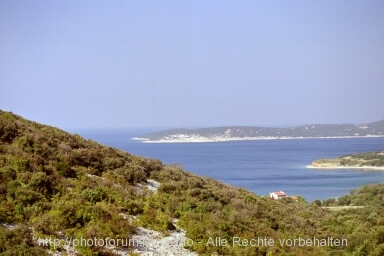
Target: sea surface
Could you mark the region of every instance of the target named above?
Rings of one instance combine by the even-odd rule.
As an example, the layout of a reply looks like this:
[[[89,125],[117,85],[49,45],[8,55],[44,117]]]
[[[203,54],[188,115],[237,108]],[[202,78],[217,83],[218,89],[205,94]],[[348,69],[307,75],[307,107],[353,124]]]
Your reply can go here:
[[[303,196],[309,202],[318,199],[336,198],[348,194],[350,190],[355,189],[365,184],[384,183],[384,171],[367,171],[352,169],[338,169],[330,170],[305,168],[314,160],[324,158],[330,158],[353,153],[371,151],[379,151],[384,150],[384,138],[338,138],[316,139],[289,139],[221,142],[207,143],[166,143],[162,144],[148,143],[142,143],[131,138],[147,133],[145,130],[82,130],[75,132],[86,138],[94,140],[102,144],[117,148],[130,153],[150,158],[160,159],[164,164],[181,164],[185,170],[200,175],[217,179],[227,184],[245,188],[259,195],[266,195],[270,192],[283,190],[289,195]]]

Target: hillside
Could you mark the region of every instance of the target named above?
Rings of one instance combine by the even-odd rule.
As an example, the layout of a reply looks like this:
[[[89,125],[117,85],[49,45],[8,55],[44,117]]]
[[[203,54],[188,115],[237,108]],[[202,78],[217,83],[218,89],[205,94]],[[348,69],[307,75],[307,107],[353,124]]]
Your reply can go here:
[[[331,124],[315,124],[284,128],[255,127],[239,126],[218,127],[197,129],[175,129],[157,132],[143,135],[136,138],[148,142],[163,142],[211,142],[237,140],[275,139],[294,138],[317,138],[340,137],[379,136],[384,136],[384,120],[366,124],[343,124],[339,125]]]
[[[384,250],[384,214],[382,185],[371,186],[354,192],[353,196],[364,208],[333,212],[319,207],[317,203],[308,204],[303,200],[296,202],[289,199],[275,200],[258,196],[244,189],[232,187],[215,180],[186,172],[178,166],[163,165],[159,160],[147,159],[96,143],[58,129],[33,122],[8,112],[0,111],[0,255],[45,255],[54,252],[58,255],[112,255],[123,255],[133,252],[138,246],[75,246],[73,241],[69,248],[62,245],[40,246],[38,238],[61,242],[85,239],[89,241],[104,239],[133,239],[142,233],[155,234],[170,239],[185,232],[189,242],[185,244],[185,248],[202,255],[384,255]],[[322,245],[293,246],[290,242],[299,239],[323,241]],[[348,245],[324,243],[330,239],[348,240]],[[160,247],[152,248],[153,255],[164,255]],[[145,239],[141,247],[150,248]],[[224,244],[225,238],[231,244]]]
[[[327,169],[344,168],[370,169],[384,169],[384,152],[367,152],[365,153],[361,153],[342,156],[338,158],[328,159],[321,159],[313,161],[309,167],[312,168],[323,168]]]

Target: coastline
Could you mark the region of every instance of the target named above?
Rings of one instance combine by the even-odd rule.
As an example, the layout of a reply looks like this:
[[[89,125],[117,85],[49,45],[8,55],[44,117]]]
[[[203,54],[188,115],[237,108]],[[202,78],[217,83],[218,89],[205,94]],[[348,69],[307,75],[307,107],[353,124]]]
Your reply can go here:
[[[307,165],[306,168],[317,169],[352,169],[369,170],[383,170],[384,172],[384,166],[319,166]]]
[[[132,138],[132,140],[137,140],[143,143],[198,143],[221,142],[233,141],[266,140],[271,140],[284,139],[282,140],[291,139],[327,139],[360,138],[380,138],[384,137],[384,135],[378,135],[356,136],[344,136],[322,137],[285,137],[271,136],[249,137],[228,137],[224,136],[208,137],[196,135],[177,134],[175,135],[167,136],[159,139],[153,140],[153,139],[137,137]]]

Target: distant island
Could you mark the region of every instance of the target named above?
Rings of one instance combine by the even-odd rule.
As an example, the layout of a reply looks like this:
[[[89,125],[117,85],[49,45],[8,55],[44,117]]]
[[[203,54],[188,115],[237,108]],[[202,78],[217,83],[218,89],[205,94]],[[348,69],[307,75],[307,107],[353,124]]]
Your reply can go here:
[[[339,157],[340,158],[324,159],[316,160],[311,163],[311,165],[307,166],[308,168],[331,169],[339,169],[343,168],[354,169],[373,169],[384,170],[384,151],[379,152],[370,152],[353,154]]]
[[[314,124],[283,128],[258,127],[248,126],[233,126],[193,129],[186,129],[180,128],[162,131],[143,135],[133,139],[142,141],[148,143],[174,143],[197,142],[218,142],[227,141],[250,140],[275,139],[289,139],[312,138],[336,138],[359,137],[384,137],[384,120],[379,121],[366,124]]]

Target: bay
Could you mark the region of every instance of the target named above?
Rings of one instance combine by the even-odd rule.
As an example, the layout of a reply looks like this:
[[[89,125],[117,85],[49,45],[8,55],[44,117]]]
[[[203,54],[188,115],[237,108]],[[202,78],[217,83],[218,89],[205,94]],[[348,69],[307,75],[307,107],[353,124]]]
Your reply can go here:
[[[352,169],[342,169],[326,170],[305,168],[314,160],[324,158],[330,158],[353,153],[384,150],[384,138],[338,138],[316,139],[288,139],[272,140],[238,141],[207,143],[163,143],[155,144],[132,140],[132,138],[148,132],[148,130],[81,130],[76,132],[86,138],[94,140],[102,144],[117,148],[127,152],[145,157],[159,159],[166,164],[181,164],[185,170],[203,176],[207,176],[221,181],[227,184],[245,188],[259,195],[268,195],[269,192],[283,190],[289,195],[300,195],[310,202],[317,199],[321,200],[329,198],[336,198],[348,194],[350,190],[357,188],[365,184],[384,183],[384,171],[367,171]]]

